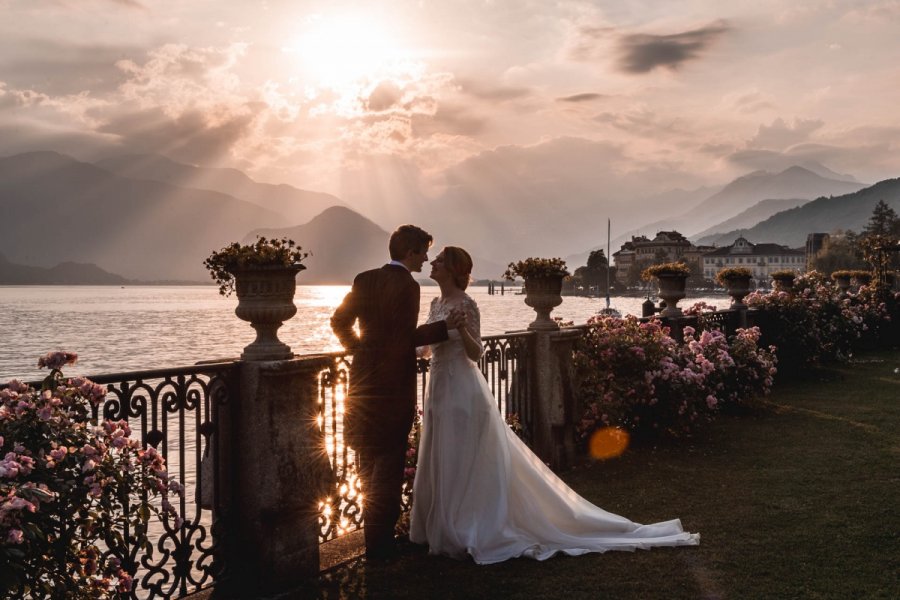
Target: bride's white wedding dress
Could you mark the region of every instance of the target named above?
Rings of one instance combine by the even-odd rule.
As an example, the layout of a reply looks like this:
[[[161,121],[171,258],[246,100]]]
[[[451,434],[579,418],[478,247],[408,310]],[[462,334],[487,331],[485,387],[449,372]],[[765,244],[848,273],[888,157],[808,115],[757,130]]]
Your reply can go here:
[[[558,553],[574,555],[615,550],[699,544],[699,534],[685,533],[678,519],[643,526],[590,504],[559,479],[506,425],[478,365],[467,357],[458,332],[452,331],[448,341],[431,346],[432,355],[414,487],[410,537],[414,543],[428,544],[430,553],[462,558],[469,554],[478,564],[490,564],[521,556],[544,560]],[[480,343],[480,317],[476,303],[467,295],[461,303],[467,314],[468,326]],[[452,307],[438,299],[432,302],[428,323],[445,318]]]

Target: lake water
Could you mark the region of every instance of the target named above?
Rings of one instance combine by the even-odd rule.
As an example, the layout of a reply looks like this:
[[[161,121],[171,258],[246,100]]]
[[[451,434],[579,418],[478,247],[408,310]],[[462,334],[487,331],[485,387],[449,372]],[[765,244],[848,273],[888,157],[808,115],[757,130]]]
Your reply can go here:
[[[256,337],[252,328],[234,315],[237,297],[222,298],[212,286],[0,286],[0,382],[10,379],[37,380],[47,373],[36,367],[37,357],[49,351],[62,349],[79,353],[78,364],[66,368],[66,374],[97,374],[187,365],[203,360],[235,357]],[[348,290],[350,286],[298,286],[295,300],[297,315],[282,326],[278,336],[299,354],[341,350],[330,329],[329,318]],[[472,287],[468,292],[478,303],[481,311],[483,336],[525,328],[535,317],[534,311],[523,302],[524,297],[508,290],[505,295],[488,295],[486,287]],[[606,306],[604,299],[567,296],[552,314],[580,324]],[[611,305],[624,314],[640,314],[643,297],[613,297]],[[437,286],[422,286],[420,322],[426,318],[430,300],[440,294]],[[684,299],[682,307],[701,300],[725,309],[730,301],[727,297]]]

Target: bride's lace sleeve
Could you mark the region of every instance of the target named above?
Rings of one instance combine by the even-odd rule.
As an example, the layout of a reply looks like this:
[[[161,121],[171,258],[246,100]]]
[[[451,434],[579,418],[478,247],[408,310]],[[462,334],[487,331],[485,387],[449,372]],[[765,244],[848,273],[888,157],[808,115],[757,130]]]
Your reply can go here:
[[[483,354],[483,347],[480,326],[480,311],[477,304],[472,298],[467,296],[462,304],[466,315],[466,327]]]

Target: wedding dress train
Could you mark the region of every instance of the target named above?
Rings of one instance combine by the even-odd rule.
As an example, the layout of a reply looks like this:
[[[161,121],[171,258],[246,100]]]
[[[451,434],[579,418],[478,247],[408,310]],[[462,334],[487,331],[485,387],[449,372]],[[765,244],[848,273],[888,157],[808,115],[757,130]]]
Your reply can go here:
[[[591,552],[699,544],[699,534],[685,533],[678,519],[643,526],[599,508],[578,495],[560,479],[511,431],[501,416],[489,388],[477,365],[466,356],[459,334],[453,331],[449,340],[432,346],[431,368],[424,407],[423,424],[413,496],[410,536],[412,542],[429,545],[429,553],[461,558],[470,555],[478,564],[490,564],[521,556],[544,560],[558,553],[577,555]],[[461,305],[467,313],[469,328],[478,337],[480,322],[477,304],[467,295]],[[428,322],[444,319],[452,307],[437,299],[432,303]]]

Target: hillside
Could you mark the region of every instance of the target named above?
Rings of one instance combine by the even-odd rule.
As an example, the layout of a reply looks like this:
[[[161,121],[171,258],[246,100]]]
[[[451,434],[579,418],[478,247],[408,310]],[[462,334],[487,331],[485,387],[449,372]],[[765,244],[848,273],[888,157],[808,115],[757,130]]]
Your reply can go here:
[[[118,275],[104,271],[95,265],[70,262],[61,263],[51,268],[34,267],[12,263],[0,254],[0,285],[58,285],[118,285],[132,282]]]
[[[883,200],[900,214],[900,178],[883,181],[854,193],[831,197],[822,197],[796,208],[781,212],[750,228],[728,232],[713,239],[720,245],[732,243],[738,235],[742,235],[752,242],[772,242],[797,247],[805,245],[807,233],[820,232],[828,233],[839,229],[861,231],[868,222],[878,201]]]
[[[804,199],[770,199],[762,201],[745,211],[725,221],[697,234],[691,238],[694,243],[700,245],[709,245],[719,238],[721,234],[751,227],[777,213],[803,205],[809,201]]]
[[[0,239],[0,251],[11,262],[33,266],[50,267],[61,262],[93,263],[104,270],[143,280],[190,280],[205,281],[209,278],[201,262],[211,251],[243,237],[249,229],[283,223],[284,217],[255,205],[218,192],[190,189],[155,181],[132,179],[115,175],[95,165],[81,162],[55,152],[33,152],[0,159],[0,216],[7,227]]]
[[[340,199],[329,194],[304,190],[284,184],[278,185],[256,182],[241,171],[234,169],[199,167],[176,162],[159,155],[133,154],[113,157],[98,161],[97,165],[118,175],[135,179],[144,179],[164,182],[182,187],[216,191],[260,206],[284,216],[287,223],[298,224],[306,222],[329,207],[345,205]]]

